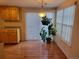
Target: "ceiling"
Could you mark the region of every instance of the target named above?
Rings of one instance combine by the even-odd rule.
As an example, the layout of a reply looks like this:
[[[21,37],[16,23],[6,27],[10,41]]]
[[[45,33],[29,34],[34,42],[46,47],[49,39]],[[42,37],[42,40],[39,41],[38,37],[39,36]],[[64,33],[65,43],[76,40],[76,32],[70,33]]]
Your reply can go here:
[[[26,7],[39,7],[37,8],[41,7],[42,2],[41,4],[42,0],[0,0],[0,5],[8,5],[13,6]],[[45,6],[43,7],[48,8],[52,8],[57,6],[63,2],[64,1],[66,0],[44,0],[44,3],[47,3],[43,5]]]

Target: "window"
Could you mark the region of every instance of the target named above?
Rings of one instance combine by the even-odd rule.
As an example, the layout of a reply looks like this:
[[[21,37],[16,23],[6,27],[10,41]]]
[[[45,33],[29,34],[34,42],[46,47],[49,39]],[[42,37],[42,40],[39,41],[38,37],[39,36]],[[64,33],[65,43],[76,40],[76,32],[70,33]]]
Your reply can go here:
[[[66,8],[63,10],[57,12],[57,18],[56,23],[57,33],[62,37],[64,42],[68,44],[70,46],[71,46],[71,42],[72,30],[74,22],[75,10],[76,5],[75,7],[75,5],[67,8]]]
[[[56,25],[57,33],[60,37],[61,36],[62,26],[62,22],[63,14],[63,10],[59,10],[58,12],[57,10],[57,14]]]

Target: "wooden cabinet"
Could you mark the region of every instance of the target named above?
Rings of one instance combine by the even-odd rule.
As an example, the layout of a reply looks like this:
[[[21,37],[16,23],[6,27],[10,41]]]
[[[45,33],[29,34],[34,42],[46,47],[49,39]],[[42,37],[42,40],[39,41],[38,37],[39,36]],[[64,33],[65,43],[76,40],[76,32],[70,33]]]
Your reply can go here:
[[[6,43],[19,43],[20,41],[20,29],[0,29],[0,41]]]
[[[19,19],[19,8],[17,7],[0,7],[0,20],[11,21],[18,21]]]
[[[3,43],[0,43],[0,59],[3,59],[4,54],[2,53],[4,53],[3,48]]]

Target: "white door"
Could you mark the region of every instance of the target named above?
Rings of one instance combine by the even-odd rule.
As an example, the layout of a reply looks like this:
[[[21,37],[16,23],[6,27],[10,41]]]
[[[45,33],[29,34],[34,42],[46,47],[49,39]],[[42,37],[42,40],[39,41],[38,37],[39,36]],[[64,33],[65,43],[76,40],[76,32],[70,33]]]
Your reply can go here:
[[[25,40],[41,40],[40,37],[40,33],[39,35],[40,32],[41,27],[40,29],[41,26],[41,21],[39,15],[38,17],[38,13],[28,12],[30,13],[26,13],[26,37],[27,39]]]

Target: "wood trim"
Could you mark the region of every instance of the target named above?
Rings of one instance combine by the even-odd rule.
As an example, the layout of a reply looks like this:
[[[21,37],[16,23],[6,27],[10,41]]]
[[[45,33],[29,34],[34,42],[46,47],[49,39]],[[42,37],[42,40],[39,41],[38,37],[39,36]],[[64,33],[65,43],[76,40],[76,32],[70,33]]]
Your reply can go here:
[[[20,26],[6,26],[4,27],[5,29],[10,28],[8,29],[13,28],[20,28]]]

